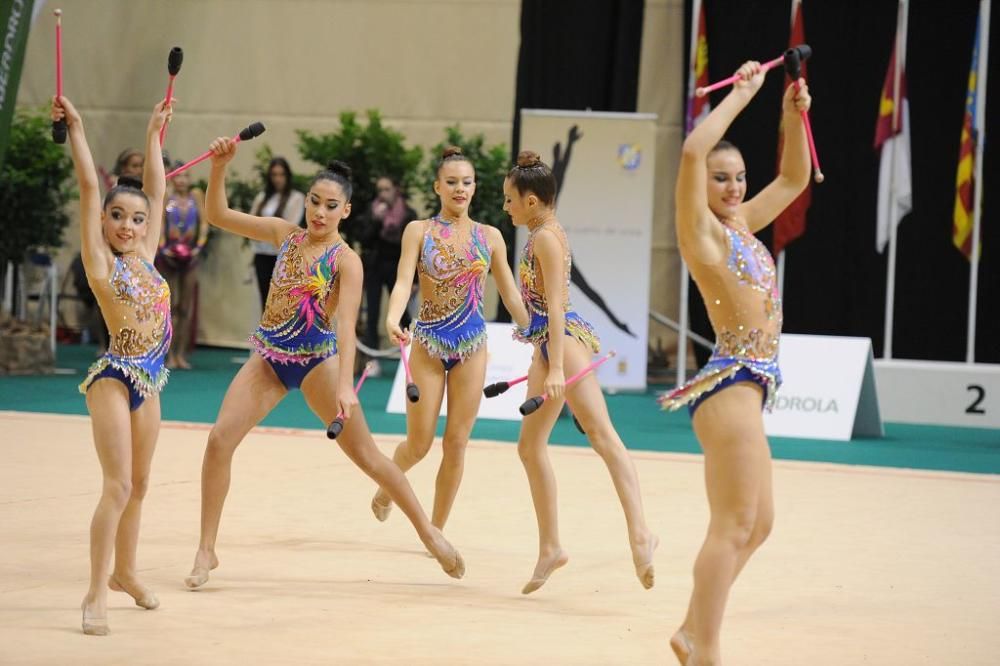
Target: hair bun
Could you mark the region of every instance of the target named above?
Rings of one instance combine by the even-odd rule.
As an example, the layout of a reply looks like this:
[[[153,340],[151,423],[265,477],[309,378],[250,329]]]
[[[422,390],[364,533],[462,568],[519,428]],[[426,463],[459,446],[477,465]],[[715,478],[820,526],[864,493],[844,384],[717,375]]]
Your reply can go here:
[[[116,187],[125,187],[142,191],[142,182],[135,178],[128,176],[119,176],[117,180]]]
[[[454,156],[463,156],[463,151],[459,146],[449,145],[442,150],[442,160]]]
[[[536,167],[542,164],[540,156],[536,152],[528,150],[523,150],[518,153],[516,161],[517,166],[521,168],[531,168]]]
[[[333,160],[327,164],[326,169],[332,173],[341,176],[349,181],[351,180],[353,171],[347,163],[339,160]]]

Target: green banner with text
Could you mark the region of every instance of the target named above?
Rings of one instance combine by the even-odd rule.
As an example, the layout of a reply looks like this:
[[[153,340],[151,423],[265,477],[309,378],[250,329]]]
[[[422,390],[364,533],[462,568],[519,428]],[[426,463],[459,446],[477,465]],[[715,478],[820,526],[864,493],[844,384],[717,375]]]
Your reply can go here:
[[[0,166],[3,165],[10,135],[10,125],[12,121],[32,16],[33,0],[0,0],[0,35],[3,39],[0,43]]]

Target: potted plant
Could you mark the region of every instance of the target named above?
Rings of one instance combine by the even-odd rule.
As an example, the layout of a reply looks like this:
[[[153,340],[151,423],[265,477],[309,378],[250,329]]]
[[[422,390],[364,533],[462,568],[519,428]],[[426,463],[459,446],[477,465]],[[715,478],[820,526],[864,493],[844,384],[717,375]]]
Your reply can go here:
[[[76,195],[73,183],[73,166],[67,150],[51,141],[51,122],[45,110],[22,110],[17,112],[10,127],[9,143],[6,157],[0,168],[0,238],[0,281],[6,280],[8,263],[14,266],[12,285],[3,285],[14,293],[11,311],[0,316],[0,374],[50,372],[54,364],[47,324],[34,324],[18,319],[17,314],[23,311],[23,304],[18,302],[17,282],[20,278],[22,265],[38,255],[48,255],[62,244],[64,231],[70,221],[65,207]]]
[[[381,176],[390,176],[397,180],[403,192],[409,192],[416,183],[422,152],[419,147],[407,148],[404,144],[405,137],[399,132],[382,124],[381,114],[376,110],[368,110],[366,114],[367,124],[362,126],[353,110],[340,113],[340,127],[335,133],[317,134],[304,130],[298,130],[299,143],[298,147],[301,157],[323,168],[332,160],[341,160],[352,168],[354,188],[352,202],[354,212],[341,229],[350,242],[355,240],[359,232],[354,227],[361,219],[375,197],[375,179]]]

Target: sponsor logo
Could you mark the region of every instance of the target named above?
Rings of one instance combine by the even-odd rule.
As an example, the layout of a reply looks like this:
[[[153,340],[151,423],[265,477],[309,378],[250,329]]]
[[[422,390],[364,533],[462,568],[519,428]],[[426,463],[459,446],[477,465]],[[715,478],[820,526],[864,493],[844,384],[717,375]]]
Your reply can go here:
[[[786,396],[780,395],[776,397],[775,407],[775,411],[792,411],[814,413],[839,413],[839,407],[836,400],[818,397]]]
[[[631,171],[639,167],[641,160],[641,149],[639,144],[620,144],[618,148],[617,155],[619,164],[626,170]]]

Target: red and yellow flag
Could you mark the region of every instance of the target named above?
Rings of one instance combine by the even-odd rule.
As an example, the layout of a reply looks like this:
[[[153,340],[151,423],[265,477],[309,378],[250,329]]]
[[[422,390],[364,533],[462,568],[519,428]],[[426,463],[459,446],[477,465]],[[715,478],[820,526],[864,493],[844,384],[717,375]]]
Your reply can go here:
[[[959,161],[956,178],[956,191],[953,221],[953,243],[967,259],[971,259],[972,253],[974,221],[974,172],[977,142],[979,137],[979,129],[976,125],[976,112],[978,85],[977,78],[980,36],[980,23],[977,18],[977,27],[968,81],[966,105],[961,134]]]
[[[710,111],[710,103],[708,95],[701,97],[695,96],[695,89],[699,87],[705,87],[709,85],[708,62],[708,54],[705,15],[701,0],[695,0],[692,9],[693,16],[690,59],[690,70],[688,80],[688,92],[685,133],[690,133],[697,124],[707,116]]]

